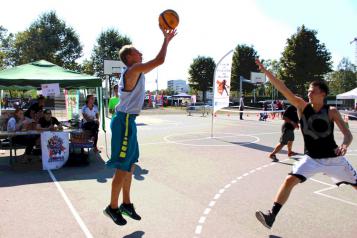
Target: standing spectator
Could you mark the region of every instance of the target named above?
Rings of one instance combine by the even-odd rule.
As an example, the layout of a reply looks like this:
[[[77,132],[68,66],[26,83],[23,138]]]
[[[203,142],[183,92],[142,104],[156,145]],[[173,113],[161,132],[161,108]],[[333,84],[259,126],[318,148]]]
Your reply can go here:
[[[288,107],[283,116],[284,122],[281,129],[282,133],[279,143],[274,149],[269,156],[273,161],[273,162],[277,162],[278,160],[276,156],[276,152],[277,153],[286,145],[287,145],[288,151],[288,156],[290,157],[296,155],[296,153],[292,151],[292,147],[294,139],[294,130],[298,128],[299,128],[298,121],[299,121],[296,107],[292,106]]]
[[[278,100],[277,99],[276,107],[277,105],[277,110],[282,111],[283,110],[283,106],[282,101]],[[283,117],[284,112],[279,112],[279,113],[281,117],[282,119]]]
[[[244,96],[243,94],[240,98],[239,111],[240,109],[240,120],[244,120],[243,117],[243,113],[245,105],[244,104]]]
[[[94,139],[94,146],[93,151],[96,153],[100,153],[100,150],[98,150],[97,146],[99,127],[99,113],[98,108],[94,103],[94,96],[92,95],[87,95],[86,101],[86,105],[83,106],[82,111],[83,118],[83,122],[82,129],[90,131]]]
[[[275,118],[275,114],[277,113],[275,113],[276,107],[276,100],[273,100],[271,104],[272,116],[273,120]]]
[[[110,114],[113,115],[115,112],[115,108],[118,103],[119,105],[120,100],[118,90],[118,85],[115,85],[113,89],[114,91],[114,95],[111,99],[110,97],[109,104],[109,106],[108,106]]]

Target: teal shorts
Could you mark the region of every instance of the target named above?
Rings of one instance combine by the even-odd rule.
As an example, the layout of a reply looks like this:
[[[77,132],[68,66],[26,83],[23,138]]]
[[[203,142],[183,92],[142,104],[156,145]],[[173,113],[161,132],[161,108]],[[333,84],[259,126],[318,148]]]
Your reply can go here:
[[[137,129],[135,120],[137,115],[133,115],[121,112],[117,112],[112,118],[110,127],[112,132],[111,147],[111,158],[107,161],[106,165],[111,168],[114,168],[130,172],[131,168],[134,163],[138,162],[139,154],[139,148],[137,138]]]

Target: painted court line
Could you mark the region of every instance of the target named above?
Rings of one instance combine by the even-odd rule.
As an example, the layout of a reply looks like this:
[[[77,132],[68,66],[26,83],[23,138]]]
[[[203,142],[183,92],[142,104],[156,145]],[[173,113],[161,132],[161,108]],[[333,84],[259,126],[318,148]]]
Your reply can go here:
[[[75,219],[81,228],[87,238],[93,238],[92,234],[90,232],[81,218],[77,212],[66,194],[62,188],[53,174],[51,170],[47,170],[50,176],[58,190],[66,203]]]
[[[335,189],[339,188],[338,187],[338,186],[327,183],[316,179],[310,178],[310,180],[311,180],[318,183],[328,186],[329,187],[321,189],[313,192],[316,194],[330,199],[334,200],[357,207],[357,203],[356,203],[339,198],[331,195],[328,195],[321,192],[323,192]]]
[[[356,206],[357,208],[357,203],[355,203],[342,199],[329,195],[322,193],[322,192],[320,189],[319,191],[315,191],[314,193],[327,198],[331,199],[347,204],[354,206]],[[335,188],[329,188],[322,191],[325,191],[330,190]]]
[[[216,193],[213,199],[208,205],[208,206],[204,211],[198,222],[198,224],[195,229],[195,235],[194,237],[198,238],[198,236],[202,233],[203,227],[204,224],[208,216],[208,215],[212,210],[212,209],[217,202],[217,201],[225,191],[227,189],[237,182],[237,180],[241,180],[254,173],[277,163],[271,163],[269,164],[263,165],[251,170],[247,173],[245,173],[241,176],[236,177],[236,179],[234,179],[229,183],[224,186],[224,188],[219,189],[218,193]],[[283,162],[288,160],[290,159],[286,159],[282,161],[280,162]]]
[[[205,208],[203,214],[200,218],[195,230],[195,235],[194,237],[198,238],[198,236],[202,233],[203,227],[204,224],[207,219],[208,215],[212,210],[213,206],[217,203],[217,201],[221,196],[227,188],[231,187],[233,184],[237,183],[237,180],[241,180],[254,173],[270,166],[277,164],[278,163],[268,163],[270,164],[263,165],[251,170],[247,173],[245,173],[241,176],[239,176],[235,179],[232,180],[229,184],[225,185],[225,187],[219,190],[219,192],[212,198],[216,201],[210,201],[209,205],[208,206],[210,207]],[[322,193],[322,192],[330,190],[335,189],[338,187],[336,186],[316,179],[310,178],[310,180],[315,182],[318,183],[328,186],[327,188],[324,188],[314,192],[314,193],[324,197],[328,198],[345,203],[350,205],[357,206],[357,204],[352,202],[348,201],[329,195]],[[281,161],[281,162],[285,162],[291,159],[286,159]]]

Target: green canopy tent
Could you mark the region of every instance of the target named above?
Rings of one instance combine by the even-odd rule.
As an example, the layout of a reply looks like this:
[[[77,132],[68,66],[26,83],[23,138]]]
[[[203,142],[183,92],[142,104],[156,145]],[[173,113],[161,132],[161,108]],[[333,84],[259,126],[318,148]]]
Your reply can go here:
[[[99,108],[101,112],[103,120],[102,122],[103,128],[105,131],[104,110],[102,100],[102,82],[100,78],[93,76],[65,69],[59,66],[44,60],[38,61],[18,66],[0,71],[0,90],[8,90],[28,89],[32,88],[35,89],[40,89],[42,84],[46,84],[59,83],[60,88],[69,89],[79,89],[96,88],[97,92]]]
[[[59,83],[60,88],[70,89],[91,88],[101,87],[102,83],[100,78],[65,69],[61,67],[49,62],[44,60],[34,62],[18,66],[0,71],[0,87],[3,88],[11,89],[17,86],[30,86],[36,88],[41,88],[41,84]]]

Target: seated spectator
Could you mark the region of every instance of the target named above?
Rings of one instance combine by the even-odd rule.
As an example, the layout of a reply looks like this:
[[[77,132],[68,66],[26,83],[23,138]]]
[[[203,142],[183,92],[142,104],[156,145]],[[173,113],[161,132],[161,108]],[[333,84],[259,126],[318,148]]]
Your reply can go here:
[[[22,109],[18,108],[14,111],[14,115],[9,118],[7,122],[7,131],[10,132],[21,131],[23,128],[25,119],[24,117],[24,113]]]
[[[28,119],[36,120],[34,121],[38,122],[38,119],[42,117],[43,112],[43,108],[45,104],[45,97],[41,95],[39,95],[37,99],[37,102],[33,103],[27,110],[24,115]]]
[[[58,118],[52,117],[51,109],[45,109],[43,115],[44,116],[40,118],[37,125],[37,130],[52,130],[50,131],[57,130],[63,130],[62,124],[56,119]]]
[[[268,115],[266,111],[268,110],[268,106],[266,102],[263,104],[263,108],[262,108],[264,112],[261,112],[260,115],[259,120],[262,121],[266,121],[266,120],[268,117]]]
[[[24,117],[24,113],[22,109],[18,108],[15,111],[13,116],[9,118],[8,122],[7,123],[7,130],[8,132],[12,132],[21,131],[26,129],[26,121]],[[11,138],[13,144],[25,145],[26,147],[25,154],[31,154],[31,153],[36,142],[36,138],[34,136],[30,135],[19,135]]]
[[[86,105],[82,107],[83,122],[82,129],[90,131],[94,139],[94,146],[93,151],[96,153],[100,153],[100,152],[97,147],[98,134],[99,130],[99,113],[98,109],[96,105],[94,105],[94,96],[92,95],[88,95],[86,101]]]

